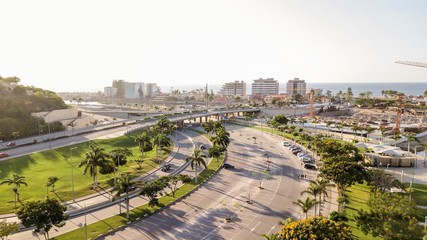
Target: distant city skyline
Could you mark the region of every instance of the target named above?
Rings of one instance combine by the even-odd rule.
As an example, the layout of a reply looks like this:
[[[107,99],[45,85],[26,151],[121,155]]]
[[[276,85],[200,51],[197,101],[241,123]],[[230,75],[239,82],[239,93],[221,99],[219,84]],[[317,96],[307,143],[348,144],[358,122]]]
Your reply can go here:
[[[0,27],[2,37],[0,41],[0,76],[18,76],[23,85],[30,85],[60,92],[88,92],[101,91],[115,79],[123,79],[130,82],[145,82],[156,83],[166,92],[162,86],[210,85],[219,85],[237,80],[243,80],[250,86],[256,78],[273,78],[279,81],[281,88],[288,80],[298,77],[309,83],[383,82],[427,82],[427,69],[395,64],[396,60],[427,62],[427,14],[427,1],[421,0],[401,1],[395,0],[323,1],[309,0],[305,1],[287,0],[256,1],[248,0],[222,0],[207,2],[194,0],[172,1],[84,1],[60,2],[51,0],[31,1],[0,1]]]

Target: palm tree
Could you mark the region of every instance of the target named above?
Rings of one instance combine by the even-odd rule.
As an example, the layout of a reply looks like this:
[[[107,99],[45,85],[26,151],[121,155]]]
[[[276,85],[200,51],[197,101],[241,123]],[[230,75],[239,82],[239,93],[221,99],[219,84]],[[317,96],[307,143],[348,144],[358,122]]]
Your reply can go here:
[[[317,213],[317,203],[320,203],[317,200],[317,196],[318,196],[322,193],[321,190],[322,190],[318,183],[316,181],[310,180],[310,182],[308,188],[304,191],[301,192],[301,196],[302,195],[305,193],[307,193],[313,196],[316,201],[316,204],[314,206],[314,210],[315,216]],[[320,206],[319,207],[320,209]]]
[[[137,187],[140,183],[135,181],[132,181],[131,175],[130,175],[126,173],[119,178],[118,179],[112,191],[116,191],[115,196],[115,198],[120,198],[121,194],[125,193],[126,213],[126,219],[129,220],[129,192]]]
[[[214,122],[211,120],[202,124],[202,128],[205,130],[209,137],[210,135],[211,137],[211,134],[214,130]]]
[[[135,143],[136,141],[138,145],[142,155],[142,160],[144,157],[144,153],[153,149],[153,145],[151,139],[152,139],[150,135],[145,131],[142,134],[135,139]]]
[[[310,184],[313,182],[314,185],[316,185],[316,187],[319,193],[319,205],[325,200],[325,196],[328,196],[327,192],[328,194],[327,188],[333,185],[331,185],[329,180],[323,178],[319,178],[315,180],[317,181],[311,181],[310,180]],[[319,217],[321,212],[321,211],[320,205],[319,207]],[[323,201],[322,198],[322,194],[323,196]]]
[[[120,174],[120,165],[124,166],[127,162],[127,157],[131,156],[133,155],[132,151],[128,148],[124,147],[120,148],[117,148],[109,152],[109,155],[112,161],[113,161],[114,175],[114,184],[116,184],[116,169],[119,174]]]
[[[394,146],[398,145],[397,144],[397,140],[401,139],[402,138],[400,133],[399,132],[395,132],[393,136],[391,138],[395,141]]]
[[[156,158],[159,162],[160,161],[158,157],[158,151],[159,149],[163,149],[172,145],[171,139],[166,136],[166,135],[162,133],[158,133],[158,134],[154,136],[154,144],[156,147]]]
[[[229,137],[230,135],[229,133],[224,130],[219,130],[221,131],[216,132],[216,134],[211,140],[214,146],[216,146],[221,147],[225,149],[229,145],[230,141]]]
[[[415,137],[415,133],[412,132],[408,132],[406,135],[408,147],[407,153],[408,152],[409,154],[410,150],[410,143],[411,141],[415,141],[418,139]]]
[[[5,184],[12,185],[13,183],[14,187],[13,190],[15,199],[14,200],[15,207],[16,209],[16,205],[17,199],[20,203],[21,202],[19,198],[18,188],[22,185],[28,186],[28,185],[25,181],[25,177],[17,175],[18,174],[13,173],[13,178],[5,178],[0,184],[1,185]]]
[[[222,147],[216,146],[212,146],[214,147],[209,148],[208,153],[208,157],[213,158],[215,158],[217,162],[219,161],[219,157],[220,157],[224,150]]]
[[[194,171],[195,169],[195,181],[197,184],[197,170],[202,164],[206,169],[207,167],[205,160],[204,160],[206,157],[202,152],[200,149],[194,149],[192,156],[188,157],[185,161],[190,162],[191,167]]]
[[[381,126],[380,125],[379,130],[381,133],[381,144],[383,144],[384,138],[385,133],[387,129],[383,126]]]
[[[95,189],[96,188],[98,184],[97,180],[98,168],[103,169],[110,167],[111,167],[112,163],[108,156],[104,151],[104,149],[98,146],[94,145],[90,145],[90,151],[86,153],[85,160],[81,161],[78,167],[86,166],[85,167],[83,173],[84,174],[86,174],[88,170],[91,177],[92,175],[93,179],[93,189]]]
[[[309,197],[308,197],[303,201],[299,199],[295,202],[291,202],[294,204],[299,206],[305,215],[305,219],[307,219],[308,218],[308,214],[307,214],[310,209],[317,204],[317,203],[316,199],[312,199]]]

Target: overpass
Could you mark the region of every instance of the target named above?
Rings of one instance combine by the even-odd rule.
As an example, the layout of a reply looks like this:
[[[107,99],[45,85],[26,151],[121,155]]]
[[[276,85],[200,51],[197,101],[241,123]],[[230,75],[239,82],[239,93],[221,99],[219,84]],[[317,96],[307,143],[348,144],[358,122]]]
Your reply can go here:
[[[137,128],[132,128],[133,131],[152,126],[157,123],[159,116],[165,116],[172,122],[180,126],[184,126],[184,121],[200,122],[208,121],[209,118],[214,118],[219,121],[227,119],[234,116],[240,116],[247,112],[260,112],[260,109],[250,108],[237,108],[235,109],[219,109],[208,111],[194,111],[166,114],[158,113],[150,117],[142,116],[129,119],[119,120],[114,122],[77,129],[61,131],[53,133],[34,136],[15,140],[16,146],[34,144],[71,136],[83,134],[96,131],[100,131],[121,126],[128,126],[134,124],[139,124]],[[0,150],[7,149],[6,142],[2,142],[0,145]]]

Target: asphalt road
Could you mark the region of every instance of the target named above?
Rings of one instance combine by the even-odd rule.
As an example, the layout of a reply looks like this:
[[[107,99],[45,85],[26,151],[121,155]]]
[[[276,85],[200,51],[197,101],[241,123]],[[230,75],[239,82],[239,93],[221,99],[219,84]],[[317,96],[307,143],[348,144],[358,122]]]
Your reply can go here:
[[[172,166],[170,171],[166,173],[159,170],[157,170],[145,178],[144,180],[154,179],[164,175],[169,174],[185,163],[185,159],[192,154],[195,145],[197,147],[203,144],[210,147],[209,141],[204,137],[192,131],[185,130],[180,132],[182,133],[176,135],[179,146],[179,152],[174,157],[172,161],[170,162]],[[73,230],[84,226],[85,220],[87,224],[89,224],[97,222],[109,217],[116,215],[125,210],[126,205],[123,203],[114,205],[87,213],[88,214],[73,217],[66,221],[66,225],[61,228],[55,228],[50,231],[50,236],[53,237]],[[20,232],[8,237],[12,240],[37,239],[44,239],[43,235],[35,234],[30,230]],[[84,208],[85,204],[90,205],[98,201],[106,201],[110,200],[112,196],[108,193],[104,193],[104,194],[78,202],[76,207]],[[144,197],[138,196],[130,200],[130,209],[146,204],[149,201]],[[188,167],[181,173],[193,176],[194,172]]]
[[[236,167],[235,169],[223,169],[202,186],[182,200],[143,220],[135,222],[123,229],[112,233],[100,239],[246,239],[260,239],[260,235],[264,233],[274,233],[279,232],[278,220],[283,220],[289,217],[301,218],[301,210],[291,202],[300,197],[300,192],[306,189],[308,183],[308,179],[298,179],[299,175],[305,171],[309,179],[314,179],[316,175],[315,171],[304,170],[297,159],[286,149],[281,144],[281,140],[256,130],[233,126],[228,128],[231,132],[231,142],[228,152],[228,162]],[[266,158],[262,156],[265,153],[269,154],[270,166],[269,178],[262,174],[267,168]],[[231,217],[232,222],[225,222],[225,217]],[[249,198],[250,193],[251,204],[246,202]],[[256,137],[256,145],[252,137]],[[261,184],[263,189],[258,188]]]

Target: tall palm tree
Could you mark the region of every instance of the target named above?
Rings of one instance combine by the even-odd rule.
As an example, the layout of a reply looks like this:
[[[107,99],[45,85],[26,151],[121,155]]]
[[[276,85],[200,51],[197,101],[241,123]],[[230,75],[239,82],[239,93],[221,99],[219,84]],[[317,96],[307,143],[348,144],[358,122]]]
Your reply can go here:
[[[308,197],[303,201],[300,199],[299,199],[295,202],[291,202],[294,204],[299,206],[305,215],[305,219],[309,218],[308,217],[308,214],[307,214],[310,209],[314,206],[315,206],[317,202],[316,199],[312,199],[309,197]]]
[[[98,146],[94,145],[90,145],[90,151],[86,152],[85,159],[81,161],[78,167],[86,166],[85,167],[83,173],[84,174],[86,174],[88,170],[91,177],[92,175],[93,181],[93,188],[94,190],[97,186],[98,184],[97,180],[98,170],[99,167],[101,169],[111,167],[112,163],[108,156],[104,151],[104,149]]]
[[[138,145],[141,152],[142,158],[143,160],[144,156],[144,153],[153,149],[153,145],[151,139],[152,139],[150,135],[145,131],[135,139],[135,143],[136,141]]]
[[[140,183],[135,181],[132,181],[131,175],[127,174],[123,174],[120,178],[119,177],[113,189],[113,193],[115,190],[115,198],[119,198],[123,193],[125,194],[126,212],[126,219],[129,220],[129,192],[136,188]]]
[[[328,193],[327,188],[332,185],[329,180],[323,178],[319,178],[315,180],[317,181],[309,181],[311,182],[309,183],[313,182],[314,186],[315,184],[317,189],[318,189],[319,195],[319,200],[318,200],[320,206],[323,200],[324,202],[326,196],[328,196]],[[321,212],[321,209],[319,205],[319,212],[319,216]],[[323,194],[323,198],[322,200],[322,196]]]
[[[399,132],[395,132],[391,138],[395,141],[394,144],[395,147],[397,144],[397,140],[401,139],[402,138],[400,133]]]
[[[381,133],[381,144],[383,144],[385,132],[387,131],[386,127],[382,126],[381,127],[380,125],[379,130]]]
[[[219,157],[220,157],[224,150],[222,147],[216,146],[212,146],[214,147],[209,148],[208,153],[208,157],[214,158],[218,161],[217,162],[219,161]]]
[[[211,135],[214,130],[214,122],[211,120],[202,124],[202,127],[206,132],[210,137]]]
[[[230,142],[230,137],[229,139],[230,134],[224,130],[219,130],[221,131],[216,132],[216,134],[211,140],[214,146],[218,146],[226,149]]]
[[[321,196],[321,188],[317,182],[312,180],[311,180],[307,189],[306,190],[301,192],[301,196],[302,195],[305,193],[307,193],[313,196],[316,201],[316,204],[314,206],[314,212],[316,217],[317,213],[317,202],[318,204],[317,198],[320,194]]]
[[[133,155],[132,151],[128,148],[124,147],[120,148],[117,148],[109,152],[109,155],[113,163],[114,173],[114,184],[116,184],[116,170],[120,175],[120,165],[124,166],[127,162],[127,157],[131,156]]]
[[[409,154],[410,150],[410,145],[411,141],[415,141],[418,139],[414,136],[416,136],[416,134],[412,132],[409,132],[405,135],[407,139],[408,149],[407,151]]]
[[[197,184],[197,170],[202,164],[206,169],[207,167],[205,160],[204,160],[206,157],[202,152],[200,149],[194,149],[192,156],[188,157],[185,161],[190,162],[191,167],[195,172],[195,181]]]
[[[168,137],[163,133],[159,133],[154,136],[154,144],[156,147],[156,158],[159,162],[160,161],[158,157],[159,153],[159,149],[161,150],[172,145],[172,142],[169,137]]]
[[[14,185],[13,191],[14,193],[14,203],[16,209],[16,203],[17,201],[21,202],[19,198],[18,188],[22,185],[28,186],[28,185],[25,181],[25,177],[17,175],[18,174],[13,173],[13,178],[5,178],[0,184],[1,185],[6,184],[10,185]]]

